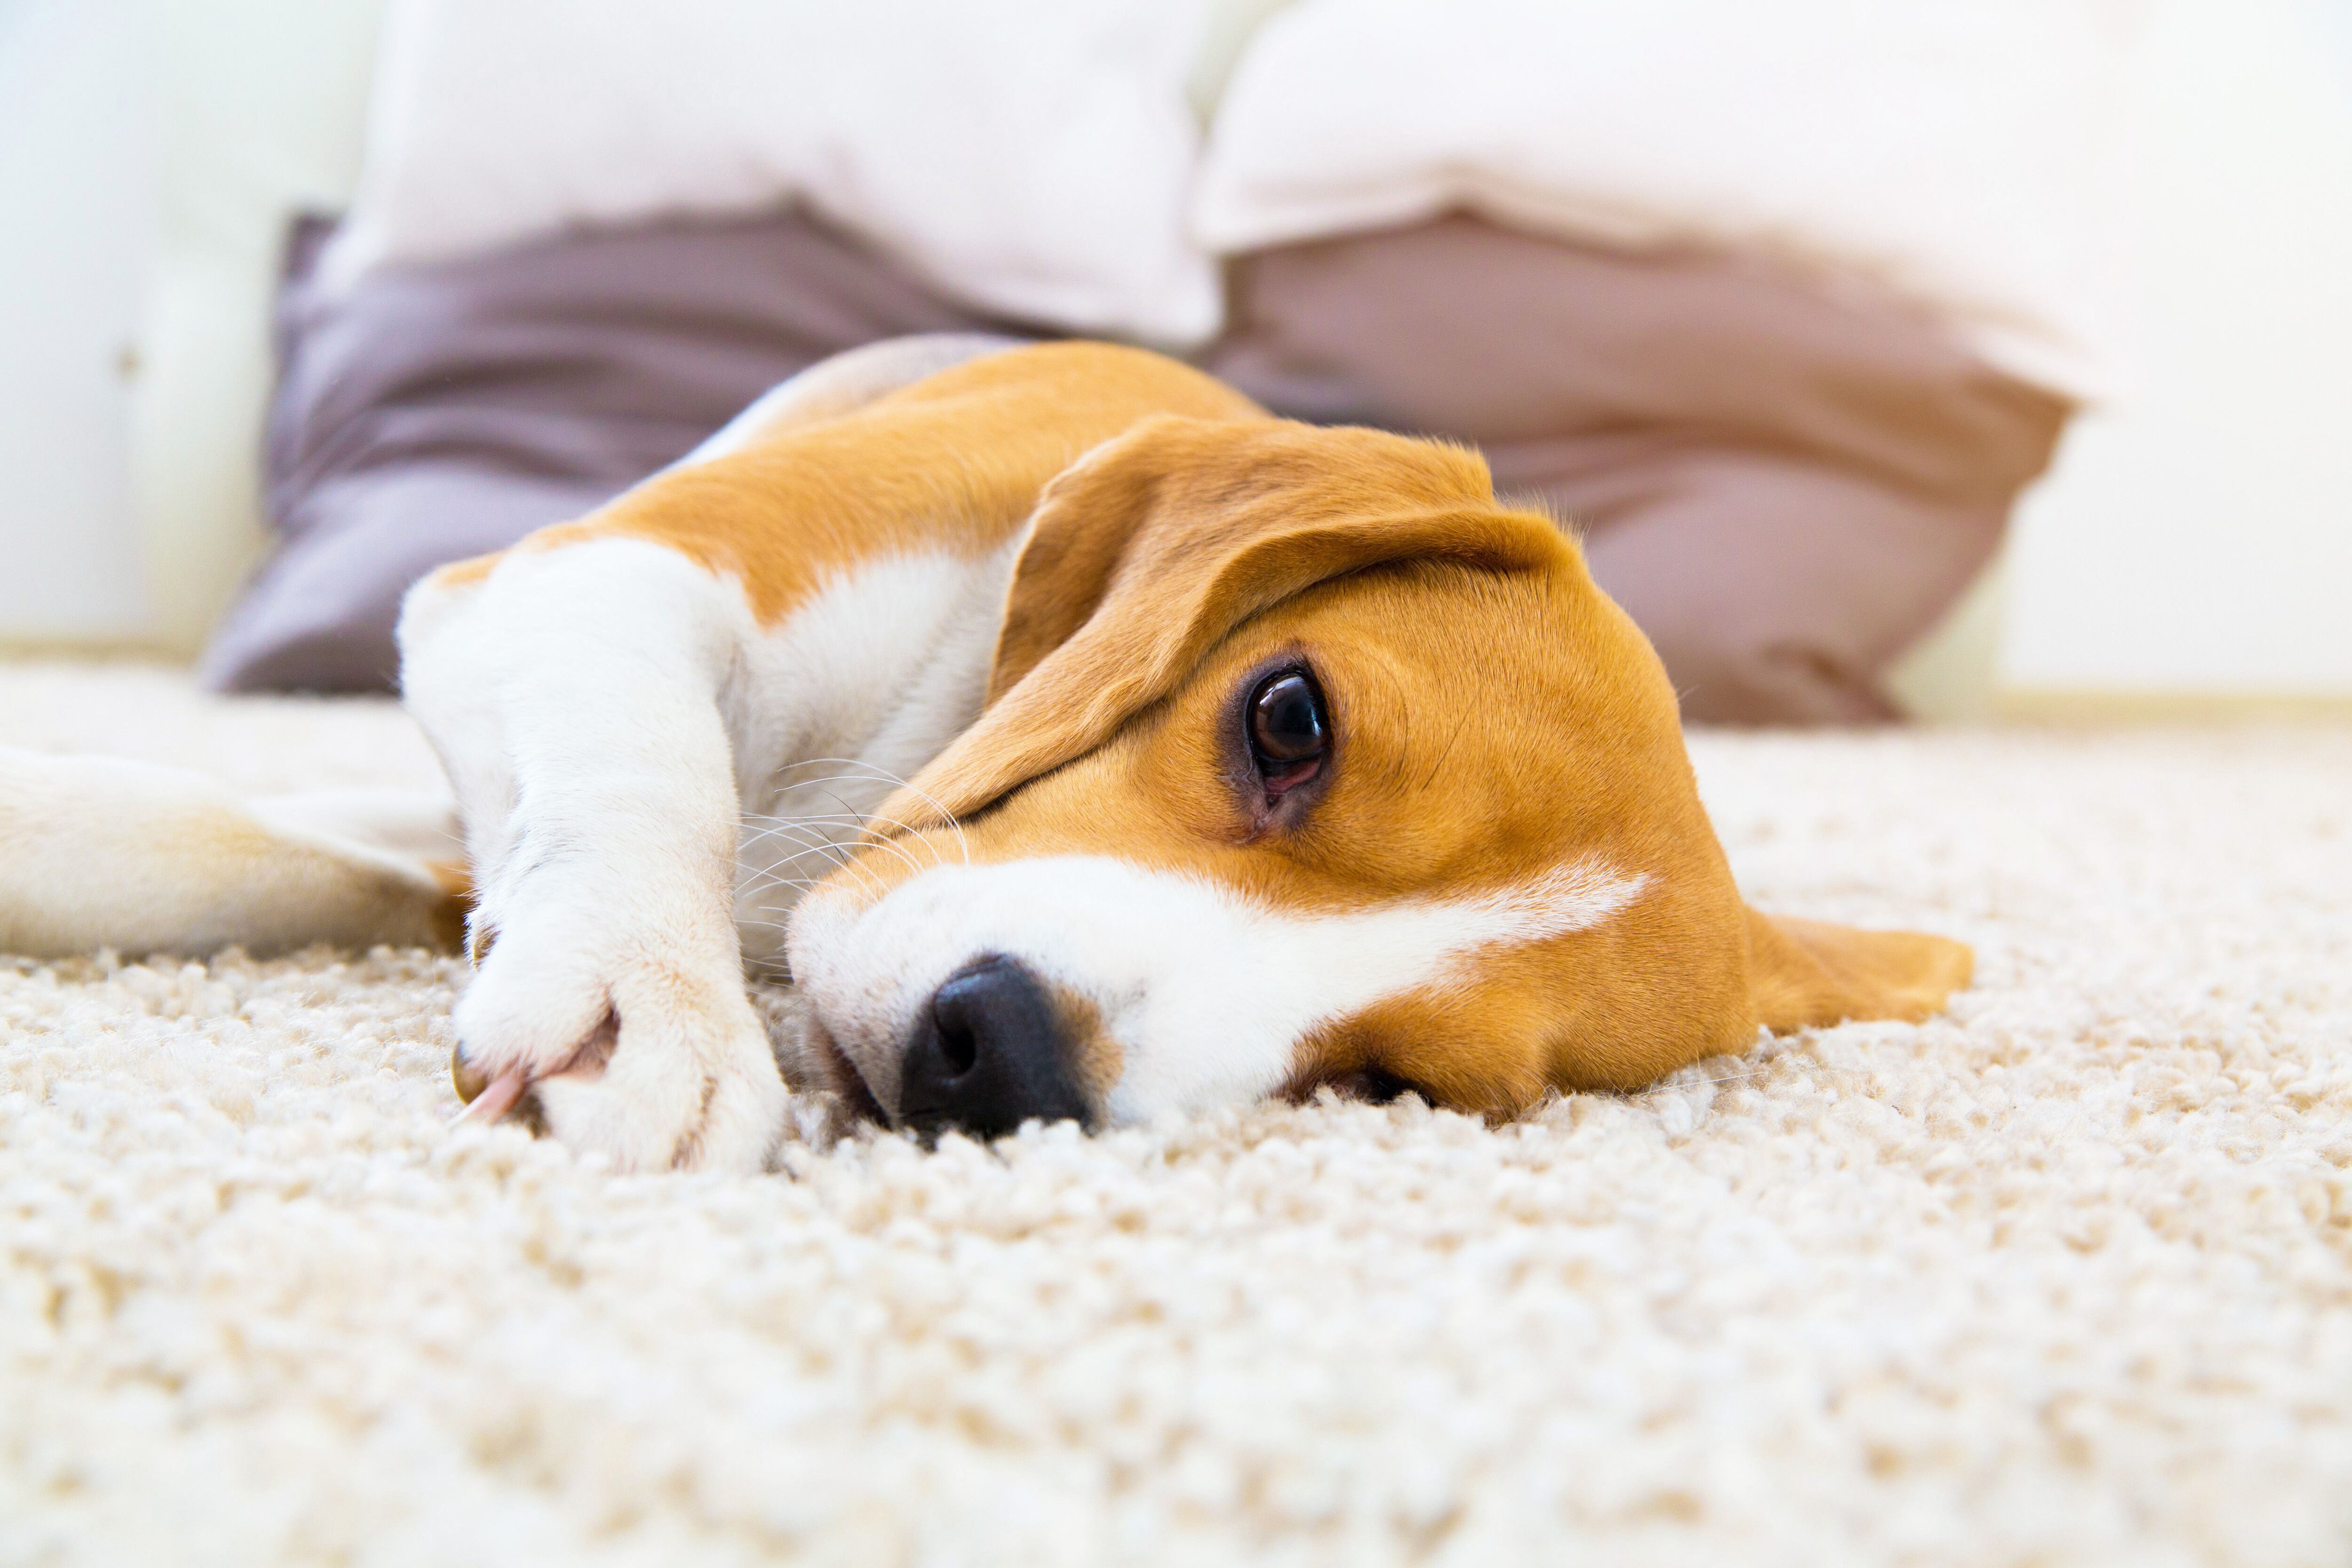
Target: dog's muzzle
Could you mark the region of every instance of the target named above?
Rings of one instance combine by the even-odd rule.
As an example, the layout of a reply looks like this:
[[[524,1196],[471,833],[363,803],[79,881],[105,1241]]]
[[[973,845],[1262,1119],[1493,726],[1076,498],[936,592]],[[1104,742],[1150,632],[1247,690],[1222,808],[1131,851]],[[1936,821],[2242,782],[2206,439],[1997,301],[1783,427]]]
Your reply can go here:
[[[1094,1121],[1072,1065],[1073,1045],[1045,984],[1026,967],[1006,956],[988,954],[950,974],[919,1011],[902,1061],[898,1121],[928,1138],[950,1129],[985,1139],[1013,1131],[1026,1121]]]

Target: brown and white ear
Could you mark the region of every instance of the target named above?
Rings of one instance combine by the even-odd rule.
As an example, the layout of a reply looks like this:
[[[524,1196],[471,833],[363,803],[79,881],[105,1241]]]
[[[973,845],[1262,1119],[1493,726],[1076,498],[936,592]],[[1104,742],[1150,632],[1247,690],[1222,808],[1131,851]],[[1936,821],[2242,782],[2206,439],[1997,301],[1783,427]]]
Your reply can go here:
[[[1544,520],[1498,509],[1484,460],[1466,449],[1364,429],[1319,427],[1276,420],[1215,421],[1157,416],[1097,448],[1055,479],[1043,494],[1011,582],[982,717],[883,809],[905,825],[977,811],[1024,783],[1098,747],[1131,715],[1174,690],[1202,654],[1241,622],[1318,584],[1354,571],[1409,560],[1443,559],[1497,573],[1538,569],[1570,557],[1573,548]]]
[[[1746,910],[1749,949],[1750,995],[1759,1022],[1775,1033],[1841,1022],[1887,1019],[1918,1022],[1941,1009],[1951,994],[1969,984],[1974,956],[1965,944],[1922,932],[1866,930],[1801,919],[1767,916],[1750,909]]]

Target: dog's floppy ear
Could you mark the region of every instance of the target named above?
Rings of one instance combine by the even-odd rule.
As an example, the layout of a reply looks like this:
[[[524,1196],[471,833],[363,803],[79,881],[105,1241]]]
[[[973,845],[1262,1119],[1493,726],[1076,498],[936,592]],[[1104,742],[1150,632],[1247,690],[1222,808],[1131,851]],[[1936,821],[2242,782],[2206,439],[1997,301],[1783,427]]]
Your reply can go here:
[[[1312,586],[1347,573],[1410,559],[1444,559],[1492,571],[1532,570],[1559,561],[1572,549],[1546,521],[1497,509],[1484,460],[1462,448],[1366,429],[1318,427],[1277,420],[1214,421],[1157,415],[1089,453],[1047,486],[1030,524],[1010,585],[982,716],[884,808],[884,817],[909,825],[978,811],[1022,784],[1098,747],[1131,715],[1173,690],[1207,649],[1242,621]]]
[[[1767,916],[1748,907],[1746,911],[1749,953],[1749,993],[1758,1021],[1775,1033],[1812,1026],[1875,1019],[1922,1020],[1941,1009],[1950,994],[1968,985],[1974,967],[1970,948],[1948,939],[1912,931],[1865,930],[1796,918]]]

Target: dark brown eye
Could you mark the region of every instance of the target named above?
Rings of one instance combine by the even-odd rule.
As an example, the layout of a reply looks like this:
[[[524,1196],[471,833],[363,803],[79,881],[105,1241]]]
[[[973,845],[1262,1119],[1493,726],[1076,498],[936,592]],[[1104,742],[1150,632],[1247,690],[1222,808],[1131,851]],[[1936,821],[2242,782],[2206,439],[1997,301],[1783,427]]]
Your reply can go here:
[[[1261,681],[1249,698],[1244,717],[1252,759],[1267,790],[1276,794],[1307,781],[1317,772],[1328,747],[1328,724],[1321,694],[1307,672],[1293,669],[1276,672]]]

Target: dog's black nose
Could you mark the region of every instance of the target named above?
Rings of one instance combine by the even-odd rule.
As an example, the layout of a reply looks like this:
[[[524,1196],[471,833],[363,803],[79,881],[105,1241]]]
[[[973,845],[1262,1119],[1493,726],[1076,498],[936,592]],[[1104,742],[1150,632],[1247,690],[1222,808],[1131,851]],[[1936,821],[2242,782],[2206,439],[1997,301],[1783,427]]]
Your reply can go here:
[[[1088,1121],[1087,1106],[1071,1068],[1072,1045],[1042,981],[1008,956],[990,955],[967,964],[946,979],[923,1008],[903,1058],[898,1120],[927,1136],[953,1128],[983,1139],[1012,1131],[1026,1120]]]

